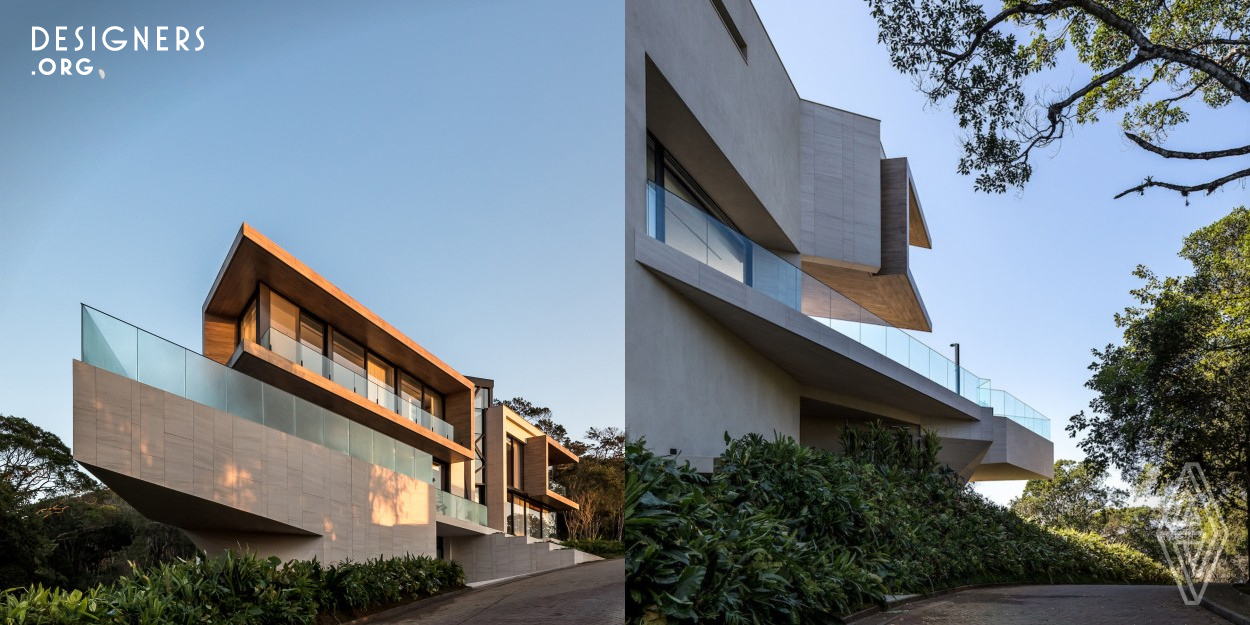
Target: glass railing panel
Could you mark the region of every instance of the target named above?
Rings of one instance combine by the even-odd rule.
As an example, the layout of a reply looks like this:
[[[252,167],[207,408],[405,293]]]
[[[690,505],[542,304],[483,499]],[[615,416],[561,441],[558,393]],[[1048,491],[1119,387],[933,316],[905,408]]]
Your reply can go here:
[[[1046,418],[1020,401],[991,391],[988,381],[972,374],[924,343],[888,323],[831,287],[777,256],[693,205],[649,182],[647,186],[648,234],[690,257],[774,298],[944,387],[982,406],[994,404],[995,414],[1010,415],[1022,421]]]
[[[349,421],[350,447],[350,455],[370,463],[373,463],[373,431],[365,425],[353,421]]]
[[[432,479],[432,456],[275,387],[262,382],[93,309],[83,306],[82,322],[83,362],[118,374],[274,429],[430,483]],[[451,435],[451,425],[430,417],[436,430]],[[266,345],[283,344],[279,333],[261,338]],[[465,512],[466,516],[480,516],[485,525],[485,512],[483,507]]]
[[[707,253],[707,265],[731,277],[740,282],[744,282],[748,279],[745,272],[748,252],[750,246],[746,239],[728,227],[713,219],[704,219],[708,226]]]
[[[295,420],[296,436],[323,446],[328,446],[323,432],[324,422],[324,411],[318,406],[300,398],[294,398],[295,410]]]
[[[262,385],[260,381],[232,369],[227,369],[227,412],[258,423],[263,423]]]
[[[662,240],[671,247],[688,255],[705,264],[708,263],[708,220],[703,212],[678,198],[670,193],[664,192],[664,204]]]
[[[349,420],[342,416],[328,411],[323,411],[323,435],[326,447],[347,454],[351,454]]]
[[[861,323],[859,330],[860,333],[859,342],[879,353],[883,354],[887,353],[887,334],[886,327],[869,323]]]
[[[910,336],[897,328],[887,327],[887,346],[885,355],[893,361],[904,366],[910,367]]]
[[[82,361],[131,379],[136,379],[138,369],[137,328],[101,312],[82,306]]]
[[[487,525],[487,507],[483,505],[442,490],[436,490],[436,507],[439,514],[483,525]]]
[[[388,469],[395,470],[395,440],[379,432],[373,431],[373,463]]]
[[[185,378],[186,361],[185,350],[179,346],[149,333],[144,332],[137,335],[137,374],[135,378],[140,382],[180,396],[185,396],[186,389]]]
[[[290,434],[296,434],[295,421],[295,398],[290,394],[270,386],[264,386],[262,390],[263,400],[263,424],[271,428]]]
[[[752,263],[751,268],[752,286],[795,310],[801,310],[801,289],[800,272],[796,267],[777,256],[770,251],[753,243],[748,243],[752,246],[751,255]]]
[[[406,444],[396,441],[395,444],[395,466],[394,470],[399,473],[411,477],[416,477],[416,449]]]
[[[295,362],[366,398],[392,412],[397,413],[445,438],[454,439],[454,427],[445,421],[430,414],[408,400],[400,397],[392,391],[309,347],[298,342],[289,336],[272,328],[261,337],[260,344],[290,361]]]
[[[216,362],[195,354],[188,354],[186,361],[186,399],[212,407],[228,413],[227,394],[227,368]]]

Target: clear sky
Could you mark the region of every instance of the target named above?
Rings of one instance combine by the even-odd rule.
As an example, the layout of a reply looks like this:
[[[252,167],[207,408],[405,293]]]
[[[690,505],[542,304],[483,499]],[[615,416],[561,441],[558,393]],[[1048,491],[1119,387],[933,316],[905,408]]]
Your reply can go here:
[[[1169,276],[1188,272],[1188,264],[1176,256],[1184,235],[1227,214],[1235,206],[1250,205],[1250,192],[1238,185],[1186,205],[1178,196],[1160,191],[1113,201],[1115,193],[1139,183],[1146,175],[1167,173],[1182,182],[1203,182],[1234,169],[1197,164],[1181,167],[1145,153],[1121,137],[1115,114],[1097,125],[1080,127],[1058,150],[1037,156],[1033,179],[1023,193],[989,195],[972,192],[972,180],[956,173],[959,130],[950,111],[929,109],[908,78],[893,70],[865,3],[846,0],[756,0],[757,9],[802,98],[881,119],[884,146],[888,156],[908,156],[933,240],[933,250],[911,249],[912,269],[934,324],[933,334],[915,333],[929,345],[949,354],[952,341],[961,343],[963,365],[998,387],[1009,391],[1051,418],[1056,459],[1083,457],[1064,430],[1070,416],[1086,408],[1093,394],[1085,388],[1092,349],[1119,340],[1112,315],[1132,303],[1129,290],[1139,285],[1130,273],[1139,262]],[[1171,146],[1180,149],[1212,149],[1250,144],[1250,129],[1245,108],[1234,105],[1219,113],[1196,116],[1192,125],[1173,134]],[[977,490],[1002,503],[1019,494],[1024,482],[979,483]],[[1080,86],[1088,76],[1072,63],[1054,77],[1059,86]]]
[[[246,221],[464,374],[496,379],[497,397],[521,396],[554,409],[556,418],[579,436],[588,426],[623,425],[623,277],[621,266],[623,12],[617,4],[573,0],[493,1],[110,2],[21,0],[0,5],[0,353],[0,413],[24,416],[70,441],[71,430],[71,360],[80,356],[79,303],[84,302],[199,352],[201,305],[241,223]],[[141,26],[205,26],[202,51],[31,52],[31,26],[70,26],[70,49],[75,26]],[[31,76],[40,58],[89,58],[106,76]]]

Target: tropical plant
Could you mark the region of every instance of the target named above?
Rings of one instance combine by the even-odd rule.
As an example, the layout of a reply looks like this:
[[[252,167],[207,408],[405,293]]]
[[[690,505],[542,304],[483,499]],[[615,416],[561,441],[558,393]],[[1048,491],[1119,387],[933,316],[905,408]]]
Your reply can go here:
[[[826,622],[830,617],[883,601],[886,594],[924,592],[970,583],[1035,582],[1169,583],[1171,576],[1163,567],[1125,545],[1111,545],[1099,536],[1047,530],[972,492],[954,472],[937,462],[938,438],[931,432],[917,438],[905,430],[872,424],[844,431],[841,455],[805,447],[785,436],[769,441],[755,434],[729,441],[713,475],[704,476],[668,457],[655,456],[639,441],[626,446],[630,471],[625,488],[627,564],[627,615],[631,623],[671,622],[778,623]]]

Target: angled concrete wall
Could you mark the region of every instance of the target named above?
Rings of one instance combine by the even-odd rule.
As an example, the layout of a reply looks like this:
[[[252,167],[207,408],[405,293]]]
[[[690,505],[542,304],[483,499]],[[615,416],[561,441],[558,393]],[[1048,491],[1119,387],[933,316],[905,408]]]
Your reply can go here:
[[[241,545],[260,553],[288,558],[318,558],[324,562],[408,554],[436,554],[434,491],[429,484],[75,360],[74,365],[74,457],[149,518],[182,527],[200,547],[210,552]]]
[[[801,101],[801,130],[799,134],[801,210],[802,219],[800,251],[806,259],[874,273],[882,266],[882,218],[880,161],[881,151],[879,120],[806,101]]]

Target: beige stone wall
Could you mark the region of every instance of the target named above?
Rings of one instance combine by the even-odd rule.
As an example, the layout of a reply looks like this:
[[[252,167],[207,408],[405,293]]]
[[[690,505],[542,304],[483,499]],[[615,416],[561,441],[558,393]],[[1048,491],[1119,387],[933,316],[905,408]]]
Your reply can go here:
[[[74,365],[74,457],[152,519],[176,521],[204,549],[220,549],[237,540],[260,553],[285,557],[317,557],[324,562],[412,553],[433,555],[436,550],[434,491],[429,484],[115,374],[77,361]]]
[[[501,533],[485,536],[474,536],[452,537],[445,539],[444,548],[449,556],[461,563],[470,582],[503,578],[559,568],[601,559],[596,556],[575,550],[562,548],[556,543],[519,536],[509,536]]]

